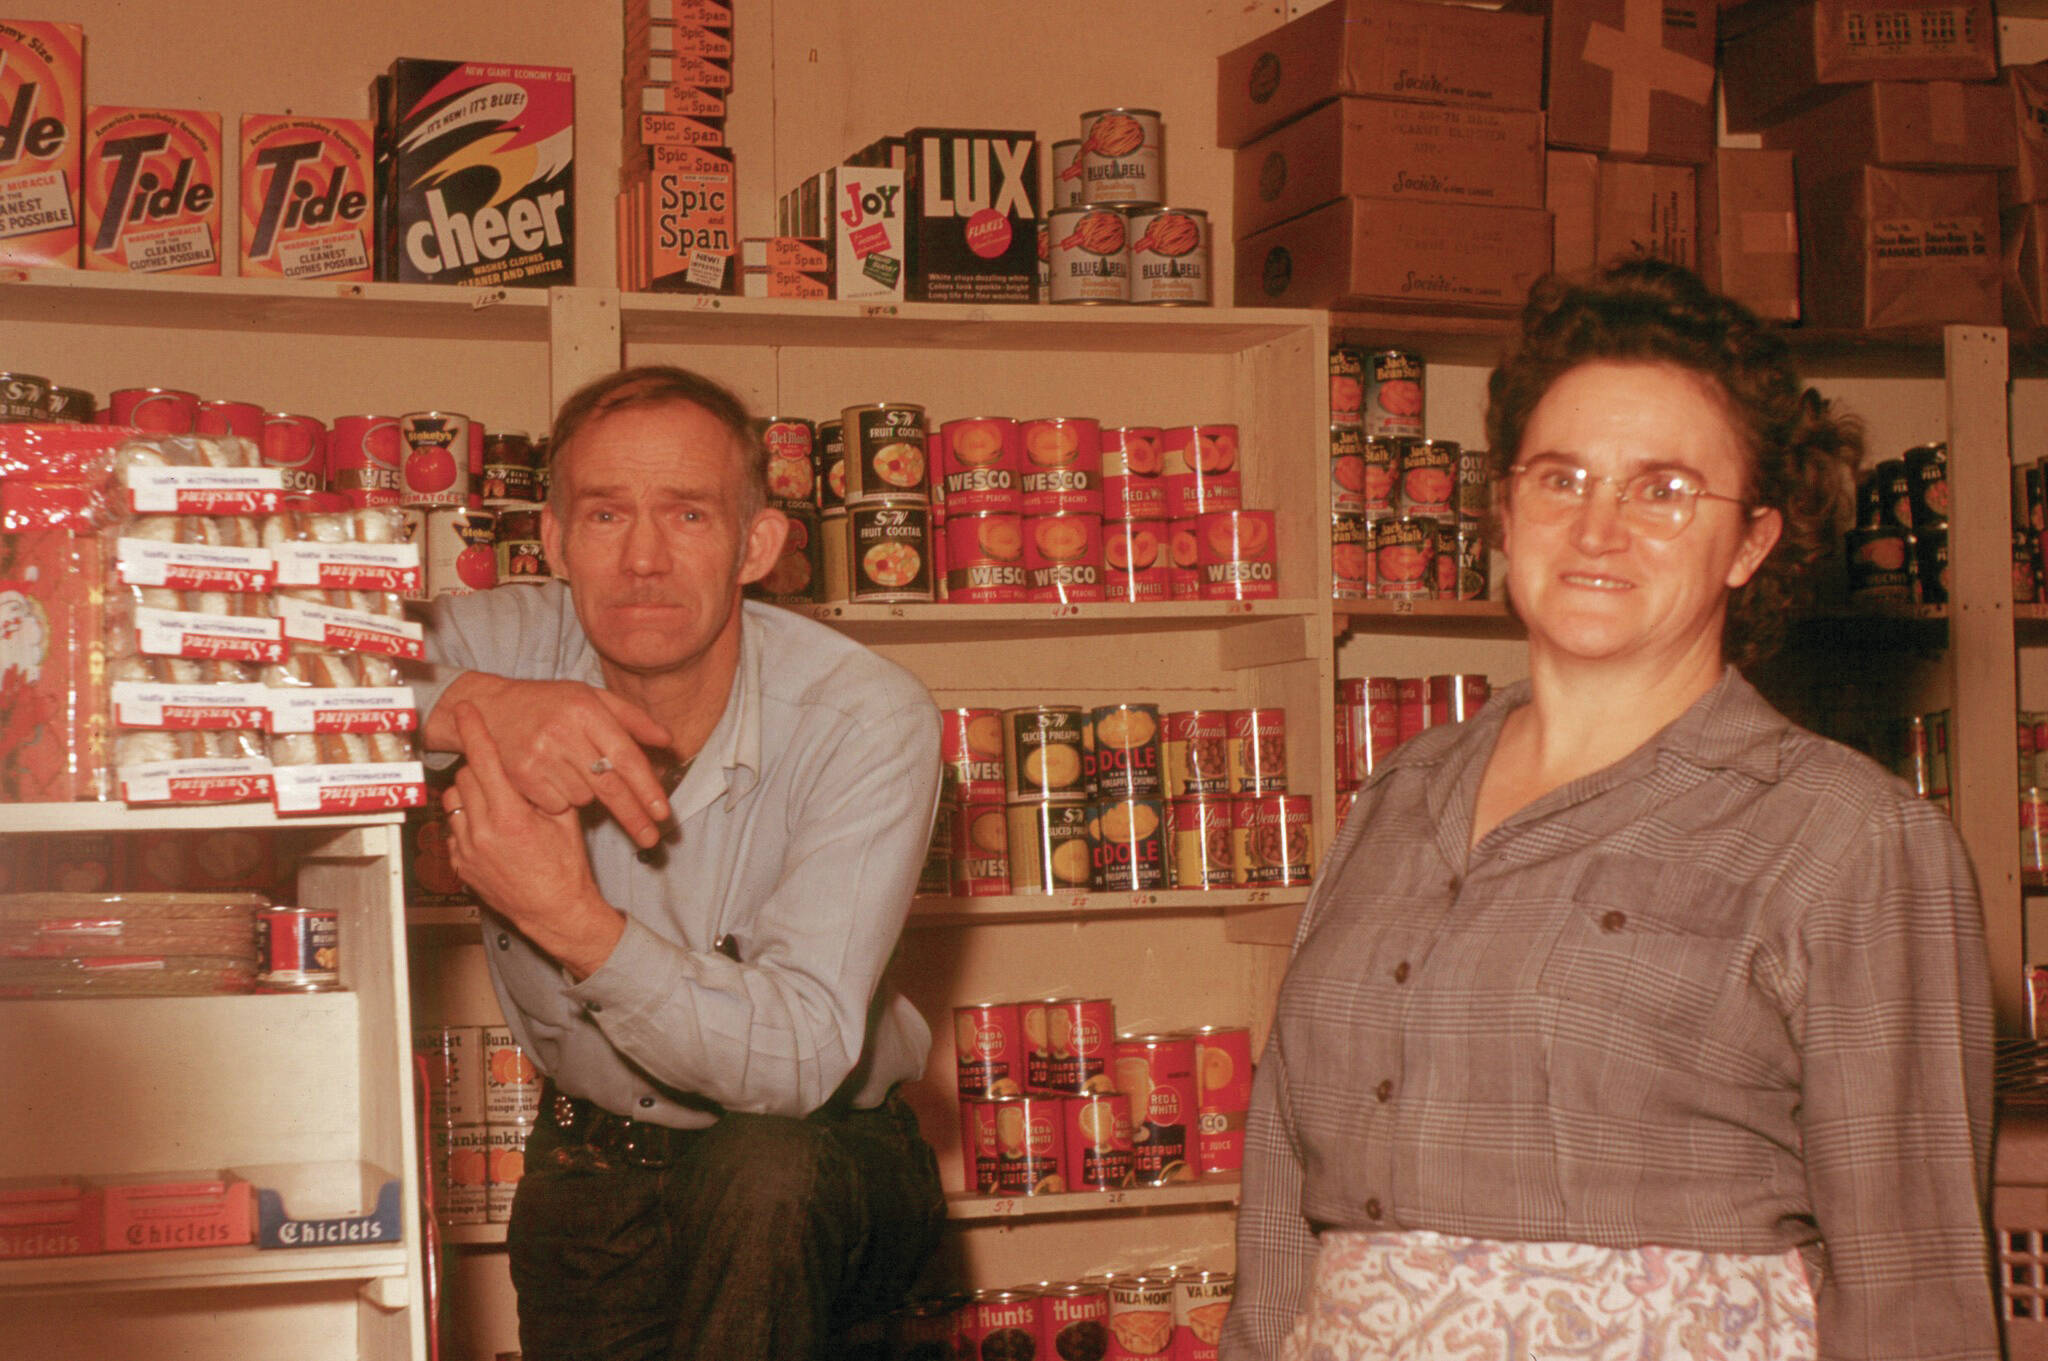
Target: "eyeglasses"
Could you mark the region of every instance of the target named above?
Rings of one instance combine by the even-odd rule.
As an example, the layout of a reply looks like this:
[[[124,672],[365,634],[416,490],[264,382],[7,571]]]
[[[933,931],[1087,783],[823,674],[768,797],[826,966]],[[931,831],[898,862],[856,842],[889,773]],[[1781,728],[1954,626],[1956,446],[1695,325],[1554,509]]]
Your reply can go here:
[[[1610,476],[1596,476],[1562,458],[1543,456],[1512,466],[1508,471],[1517,478],[1515,510],[1534,521],[1552,523],[1574,518],[1587,503],[1592,487],[1602,483],[1615,487],[1620,518],[1633,531],[1657,539],[1675,538],[1692,521],[1698,499],[1706,498],[1748,507],[1745,499],[1707,491],[1690,475],[1667,470],[1643,472],[1623,481]],[[1763,507],[1749,507],[1750,519],[1763,514]]]

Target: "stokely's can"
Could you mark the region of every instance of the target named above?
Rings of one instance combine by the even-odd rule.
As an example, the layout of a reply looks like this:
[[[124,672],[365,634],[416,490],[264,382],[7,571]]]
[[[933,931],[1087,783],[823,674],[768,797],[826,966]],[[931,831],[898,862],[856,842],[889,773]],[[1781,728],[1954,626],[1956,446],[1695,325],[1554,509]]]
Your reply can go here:
[[[1487,518],[1491,509],[1493,482],[1492,456],[1489,450],[1461,447],[1457,456],[1455,510],[1460,522],[1481,522]]]
[[[1131,261],[1125,212],[1113,204],[1085,203],[1051,209],[1047,216],[1048,236],[1049,300],[1060,305],[1103,305],[1129,302]]]
[[[1104,580],[1101,519],[1095,514],[1063,514],[1027,515],[1024,521],[1025,600],[1033,602],[1059,603],[1104,601],[1108,596]]]
[[[422,1026],[414,1030],[413,1051],[425,1061],[428,1110],[427,1120],[430,1128],[484,1123],[487,1108],[481,1028],[473,1026]]]
[[[1915,568],[1910,534],[1895,525],[1887,524],[1872,528],[1854,528],[1845,532],[1849,599],[1858,604],[1904,604],[1913,601]]]
[[[1002,1290],[987,1289],[977,1291],[963,1313],[959,1337],[962,1357],[1025,1358],[1034,1354],[1039,1327],[1036,1292],[1027,1290]]]
[[[280,468],[286,492],[319,492],[329,486],[329,430],[318,418],[288,413],[271,413],[263,416],[257,442],[263,466]],[[355,504],[380,504],[363,500]]]
[[[1427,516],[1441,521],[1453,515],[1457,486],[1457,468],[1461,450],[1457,443],[1445,440],[1411,439],[1401,445],[1400,486],[1400,511],[1405,514]]]
[[[1165,170],[1162,120],[1157,110],[1121,106],[1084,112],[1080,118],[1083,198],[1092,203],[1157,204],[1164,202]]]
[[[1027,571],[1024,560],[1023,518],[1014,512],[960,514],[949,510],[945,533],[948,600],[958,603],[1014,603],[1026,600]]]
[[[1333,514],[1362,515],[1366,512],[1364,455],[1366,440],[1361,430],[1355,426],[1333,424],[1330,428],[1331,470],[1331,502]]]
[[[1155,798],[1106,799],[1093,804],[1090,815],[1092,872],[1091,887],[1104,892],[1147,892],[1169,887],[1168,842],[1165,801]]]
[[[781,553],[765,575],[753,587],[761,598],[784,604],[810,603],[818,600],[823,571],[823,543],[818,513],[812,507],[791,505],[782,509],[788,526]],[[507,516],[518,512],[505,511]]]
[[[1095,708],[1092,715],[1096,764],[1096,790],[1102,799],[1158,798],[1163,789],[1159,735],[1160,720],[1157,706],[1148,704],[1119,704]]]
[[[1161,446],[1168,518],[1179,519],[1215,511],[1236,509],[1242,505],[1242,475],[1239,466],[1240,444],[1236,425],[1221,424],[1162,428]]]
[[[1127,216],[1131,245],[1129,299],[1134,304],[1157,306],[1209,306],[1212,300],[1210,223],[1206,212],[1198,209],[1158,207],[1130,209]]]
[[[1253,885],[1304,885],[1309,882],[1313,864],[1311,799],[1304,795],[1260,794],[1240,797],[1236,802],[1233,824],[1233,859],[1234,883]]]
[[[486,1177],[486,1223],[508,1223],[519,1183],[523,1179],[526,1144],[531,1131],[531,1121],[520,1123],[492,1123],[487,1126],[486,1143],[487,1164]]]
[[[931,602],[933,589],[928,502],[921,500],[861,500],[847,506],[849,549],[849,599],[857,603]]]
[[[462,594],[491,589],[497,584],[497,559],[495,541],[497,512],[438,506],[426,509],[425,578],[429,595]]]
[[[1287,787],[1286,740],[1286,715],[1283,708],[1266,707],[1227,711],[1227,735],[1225,754],[1230,793],[1235,795],[1284,793]]]
[[[1047,1287],[1041,1298],[1041,1335],[1037,1356],[1049,1361],[1053,1359],[1107,1357],[1111,1343],[1108,1327],[1108,1298],[1105,1280],[1058,1283]]]
[[[799,417],[784,416],[768,418],[762,425],[761,438],[766,454],[765,466],[767,489],[771,504],[783,508],[815,508],[818,504],[818,477],[815,429],[809,420]]]
[[[481,476],[479,484],[482,503],[487,507],[538,503],[540,496],[536,452],[530,437],[525,431],[489,431],[484,442]]]
[[[297,907],[261,908],[254,917],[258,957],[257,990],[263,992],[318,992],[338,990],[341,986],[338,914],[332,910]]]
[[[1432,598],[1436,580],[1436,556],[1438,549],[1438,522],[1430,517],[1404,515],[1380,520],[1376,524],[1373,557],[1376,596],[1385,599],[1423,600]]]
[[[985,1003],[954,1007],[954,1021],[958,1094],[966,1099],[1021,1095],[1024,1091],[1027,1068],[1024,1033],[1021,1026],[1019,1007],[1013,1003]]]
[[[1051,186],[1046,200],[1052,208],[1073,206],[1081,202],[1084,193],[1082,157],[1083,140],[1079,138],[1057,140],[1051,144],[1049,159]]]
[[[1100,430],[1102,503],[1105,520],[1165,520],[1166,498],[1159,429],[1155,427],[1120,426]]]
[[[1118,1090],[1125,1094],[1130,1108],[1136,1184],[1159,1185],[1196,1179],[1190,1156],[1189,1130],[1198,1110],[1192,1036],[1185,1034],[1124,1034],[1117,1041],[1113,1070]]]
[[[1010,886],[1012,893],[1057,893],[1088,890],[1091,886],[1092,859],[1088,833],[1088,803],[1080,800],[1050,800],[1007,804],[1007,822]]]
[[[1276,572],[1273,511],[1224,510],[1205,513],[1200,518],[1200,598],[1206,600],[1273,599],[1279,595]]]
[[[113,390],[109,396],[110,424],[135,427],[149,433],[176,435],[194,434],[200,400],[196,394],[181,390],[147,387]],[[37,406],[41,401],[41,394],[37,394]],[[14,375],[19,380],[27,375]]]
[[[466,506],[475,486],[472,477],[472,423],[466,415],[440,411],[407,412],[399,418],[399,430],[404,449],[400,473],[400,492],[402,504],[425,506]]]
[[[484,1027],[481,1032],[484,1068],[485,1118],[492,1125],[530,1122],[538,1116],[540,1100],[540,1077],[529,1055],[517,1044],[509,1027]]]
[[[469,1225],[487,1223],[488,1175],[488,1127],[480,1123],[436,1127],[430,1131],[430,1158],[435,1181],[435,1216],[442,1225]]]
[[[1168,576],[1169,598],[1176,601],[1199,599],[1201,594],[1199,523],[1195,518],[1176,518],[1168,524]]]
[[[1174,800],[1170,805],[1173,887],[1186,890],[1204,890],[1227,887],[1235,883],[1232,844],[1234,801],[1227,797],[1194,796]]]
[[[821,513],[819,524],[820,591],[817,598],[823,602],[843,602],[849,599],[851,587],[851,548],[848,511],[842,505]]]
[[[1215,1361],[1219,1354],[1220,1335],[1234,1298],[1235,1278],[1233,1273],[1214,1270],[1195,1269],[1176,1272],[1173,1285],[1175,1330],[1172,1361]]]
[[[927,494],[927,437],[924,407],[907,403],[876,403],[846,408],[841,415],[845,452],[845,499],[849,503],[878,498],[924,498]]]
[[[502,584],[517,583],[540,584],[551,577],[541,537],[541,511],[536,507],[516,508],[499,509],[494,536],[498,583]],[[792,538],[798,527],[792,524]]]
[[[1484,525],[1478,522],[1460,522],[1456,536],[1457,580],[1455,598],[1459,600],[1481,600],[1487,598],[1489,589],[1489,562]]]
[[[1020,1004],[1020,1013],[1027,1052],[1026,1081],[1030,1091],[1061,1094],[1108,1093],[1114,1090],[1109,1068],[1115,1039],[1113,1005],[1108,999],[1050,998]]]
[[[1100,480],[1102,476],[1101,437],[1099,423],[1090,418],[1048,417],[1024,421],[1019,429],[1023,456],[1021,485],[1023,512],[1033,515],[1068,513],[1100,514],[1102,505]]]
[[[1368,435],[1420,438],[1424,430],[1425,396],[1425,362],[1419,355],[1392,349],[1372,353],[1365,357],[1369,385],[1361,416]]]
[[[1245,1116],[1249,1107],[1253,1070],[1249,1031],[1241,1027],[1202,1026],[1196,1029],[1196,1070],[1199,1098],[1197,1166],[1202,1175],[1235,1173],[1242,1169]]]
[[[940,749],[945,797],[966,801],[979,800],[1001,801],[1006,795],[1002,712],[992,708],[954,708],[941,711]]]
[[[1079,798],[1084,796],[1083,730],[1088,716],[1079,706],[1045,705],[1005,710],[1002,714],[1007,796],[1012,801]]]
[[[405,446],[397,417],[369,415],[337,417],[328,436],[327,485],[357,506],[388,506],[400,504],[400,472]],[[287,413],[276,413],[266,418],[266,438],[272,422],[302,420]]]
[[[847,498],[846,448],[843,421],[835,419],[818,422],[815,428],[815,443],[818,454],[819,480],[819,498],[821,510],[828,511],[844,505]]]
[[[1134,603],[1165,601],[1171,597],[1165,522],[1157,520],[1127,520],[1104,524],[1102,531],[1107,600]]]
[[[1335,599],[1365,599],[1371,578],[1371,565],[1368,557],[1367,534],[1368,521],[1361,515],[1337,514],[1331,517],[1331,552],[1332,594]]]
[[[1017,513],[1023,509],[1022,492],[1023,456],[1019,423],[1007,417],[977,417],[946,421],[940,428],[940,486],[950,514]]]
[[[1231,710],[1185,710],[1168,712],[1162,717],[1164,791],[1173,799],[1199,795],[1217,795],[1229,793],[1228,747]]]
[[[1076,1191],[1117,1189],[1130,1186],[1133,1179],[1133,1152],[1128,1105],[1120,1093],[1093,1093],[1064,1098],[1065,1131],[1068,1160],[1066,1178],[1069,1188]],[[1066,1355],[1071,1353],[1053,1352],[1048,1355]]]
[[[195,422],[195,433],[201,435],[235,435],[261,442],[267,412],[258,404],[232,400],[212,399],[200,402]],[[326,471],[324,460],[318,471],[324,484]],[[56,388],[52,394],[71,392],[71,389]],[[61,419],[61,412],[52,413]]]
[[[1108,1361],[1138,1361],[1142,1358],[1169,1356],[1173,1331],[1173,1277],[1165,1272],[1115,1275],[1108,1284],[1110,1344],[1107,1354]],[[1138,1184],[1146,1184],[1141,1174]]]

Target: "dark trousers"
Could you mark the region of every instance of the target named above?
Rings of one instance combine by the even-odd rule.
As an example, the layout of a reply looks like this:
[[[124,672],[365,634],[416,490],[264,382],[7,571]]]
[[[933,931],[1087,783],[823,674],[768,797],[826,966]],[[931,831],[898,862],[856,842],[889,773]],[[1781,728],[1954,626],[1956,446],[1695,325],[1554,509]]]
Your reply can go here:
[[[541,1119],[533,1132],[509,1227],[510,1266],[518,1297],[520,1339],[525,1361],[807,1361],[832,1355],[838,1334],[898,1306],[937,1242],[946,1212],[934,1156],[900,1095],[879,1108],[795,1118],[728,1114],[712,1127],[673,1136],[668,1166],[658,1170],[591,1156]]]

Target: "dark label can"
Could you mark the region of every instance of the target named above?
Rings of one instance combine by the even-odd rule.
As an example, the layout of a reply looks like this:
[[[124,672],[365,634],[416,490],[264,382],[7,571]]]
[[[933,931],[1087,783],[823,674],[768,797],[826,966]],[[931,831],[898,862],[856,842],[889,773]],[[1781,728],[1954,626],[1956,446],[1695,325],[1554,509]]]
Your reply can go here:
[[[926,856],[921,868],[916,890],[917,895],[945,896],[950,893],[952,853],[959,807],[942,799],[935,809],[931,832],[928,838]]]
[[[923,498],[927,492],[927,437],[924,407],[906,403],[877,403],[846,408],[842,414],[842,428],[845,445],[845,498],[849,503],[871,498]]]
[[[1027,572],[1024,560],[1022,517],[1011,512],[960,514],[949,510],[945,534],[948,600],[958,603],[1014,603],[1026,600]]]
[[[1137,892],[1159,890],[1168,886],[1166,804],[1157,798],[1103,800],[1093,805],[1090,817],[1093,871],[1090,885],[1098,891]]]
[[[954,896],[1003,896],[1010,892],[1006,805],[999,801],[977,800],[961,803],[953,820],[952,854],[950,859],[951,891]]]
[[[1159,519],[1110,522],[1103,526],[1103,544],[1106,573],[1106,596],[1109,600],[1136,603],[1170,599],[1170,575],[1166,542],[1167,524]]]
[[[1130,301],[1135,304],[1157,306],[1208,306],[1211,302],[1211,233],[1207,211],[1184,207],[1133,208],[1128,214],[1130,245]]]
[[[1943,525],[1916,529],[1913,533],[1918,603],[1929,605],[1945,605],[1949,603],[1950,555],[1949,530]]]
[[[1331,519],[1331,561],[1333,597],[1339,599],[1366,599],[1370,578],[1370,568],[1367,555],[1367,522],[1362,515],[1336,514]]]
[[[1225,510],[1206,513],[1200,517],[1200,598],[1207,600],[1232,599],[1268,599],[1278,597],[1274,534],[1274,511]]]
[[[1002,800],[1006,795],[1002,713],[994,708],[955,708],[942,710],[940,747],[943,783],[947,797],[965,800]]]
[[[1092,859],[1088,836],[1089,804],[1079,800],[1059,800],[1009,804],[1007,816],[1011,890],[1016,893],[1056,893],[1087,890],[1091,887]]]
[[[930,602],[933,595],[932,567],[929,543],[929,505],[921,500],[860,501],[847,507],[849,546],[849,598],[855,602]]]
[[[1402,515],[1377,522],[1373,555],[1378,598],[1424,600],[1432,598],[1435,590],[1438,543],[1437,521],[1430,517]]]
[[[1130,1107],[1136,1182],[1141,1185],[1158,1185],[1194,1180],[1194,1168],[1188,1160],[1190,1125],[1197,1112],[1193,1037],[1186,1034],[1125,1034],[1117,1040],[1113,1070],[1118,1090],[1124,1093]]]
[[[978,417],[948,421],[939,428],[940,485],[950,514],[1016,513],[1022,510],[1023,453],[1018,422],[1006,417]]]
[[[1083,730],[1088,718],[1079,706],[1047,705],[1005,710],[1002,715],[1008,798],[1014,801],[1078,798],[1084,794]]]
[[[519,582],[538,584],[550,577],[540,532],[541,512],[538,508],[501,508],[498,513],[494,539],[499,584]],[[792,526],[792,538],[796,537],[796,526]]]
[[[1235,883],[1257,885],[1307,885],[1312,869],[1312,811],[1308,795],[1258,794],[1238,798],[1233,823],[1233,866]]]
[[[1236,425],[1219,424],[1162,428],[1161,435],[1162,464],[1166,485],[1167,515],[1173,519],[1197,516],[1208,512],[1237,509],[1242,505],[1242,483],[1239,435]]]
[[[1104,581],[1101,519],[1095,514],[1065,514],[1027,515],[1024,524],[1025,599],[1034,602],[1085,602],[1106,600],[1108,592]]]
[[[1170,806],[1173,882],[1177,889],[1204,890],[1230,886],[1234,881],[1232,842],[1234,802],[1226,797],[1196,797],[1175,799]]]
[[[1350,425],[1332,425],[1330,429],[1332,513],[1362,515],[1366,512],[1364,456],[1366,441],[1361,429]]]
[[[1103,512],[1106,520],[1166,520],[1166,498],[1159,428],[1124,426],[1101,429],[1100,438]]]
[[[1912,528],[1911,481],[1905,461],[1901,458],[1883,460],[1877,464],[1873,477],[1882,523],[1904,529]]]
[[[1457,486],[1457,467],[1461,449],[1454,441],[1415,439],[1406,441],[1401,447],[1400,484],[1400,510],[1404,513],[1442,519],[1452,515]]]
[[[337,912],[297,906],[259,909],[255,920],[258,957],[258,989],[267,992],[305,992],[332,991],[340,988],[340,944]]]
[[[2024,526],[2014,526],[2011,539],[2011,571],[2014,603],[2035,603],[2040,597],[2040,584],[2036,547],[2036,532]]]
[[[1082,197],[1094,203],[1155,204],[1163,202],[1165,189],[1163,123],[1157,110],[1139,108],[1110,108],[1084,112],[1081,117]]]
[[[1950,500],[1947,475],[1948,453],[1946,444],[1933,443],[1907,449],[1902,460],[1905,466],[1911,525],[1917,530],[1924,528],[1947,528]]]
[[[784,508],[814,508],[819,504],[815,427],[807,419],[785,416],[768,418],[763,425],[761,438],[765,449],[767,489],[771,504]]]
[[[1285,737],[1286,715],[1283,709],[1267,707],[1227,711],[1227,739],[1225,752],[1230,792],[1234,794],[1264,794],[1285,792],[1287,785],[1286,747]]]
[[[19,372],[0,372],[0,423],[29,423],[44,420],[50,412],[51,396],[54,386],[48,378]]]
[[[1187,710],[1167,712],[1162,718],[1164,790],[1170,798],[1178,799],[1195,795],[1222,794],[1229,792],[1228,750],[1231,710]]]
[[[481,469],[481,450],[472,446],[477,432],[468,416],[438,411],[407,413],[398,419],[403,451],[400,478],[401,503],[411,506],[466,505],[476,484],[472,477]]]
[[[1108,1093],[1114,1090],[1109,1070],[1115,1038],[1112,1003],[1107,999],[1052,998],[1020,1004],[1020,1012],[1027,1051],[1027,1086],[1034,1092],[1061,1094]]]
[[[1392,349],[1371,353],[1365,360],[1368,373],[1368,390],[1363,409],[1363,421],[1368,435],[1420,438],[1424,430],[1425,391],[1425,362],[1419,355]]]
[[[1493,477],[1491,452],[1483,449],[1460,448],[1456,464],[1456,486],[1455,510],[1460,522],[1478,522],[1486,519],[1491,509]]]
[[[1863,604],[1890,603],[1904,604],[1912,602],[1914,566],[1911,538],[1904,529],[1888,524],[1879,527],[1850,529],[1845,534],[1849,596],[1852,601]]]
[[[985,1003],[954,1007],[957,1079],[958,1095],[969,1098],[1022,1095],[1026,1068],[1024,1033],[1016,1003]]]
[[[1096,764],[1096,790],[1103,799],[1152,798],[1163,792],[1159,735],[1159,710],[1150,704],[1121,704],[1095,708],[1092,715]]]
[[[1056,305],[1124,304],[1130,301],[1131,258],[1125,213],[1112,203],[1086,203],[1054,208],[1048,213],[1049,300]]]
[[[819,498],[821,511],[844,505],[847,498],[847,477],[843,420],[833,419],[817,423],[814,436],[819,468]]]
[[[1025,421],[1019,430],[1022,447],[1022,504],[1026,514],[1079,513],[1100,514],[1102,505],[1100,481],[1102,474],[1101,437],[1099,424],[1094,419],[1052,417]]]
[[[539,501],[538,465],[533,444],[528,434],[520,431],[490,431],[485,438],[480,483],[480,495],[486,507],[535,503]]]
[[[1065,1098],[1064,1104],[1068,1163],[1066,1177],[1070,1190],[1118,1189],[1131,1185],[1133,1178],[1133,1151],[1127,1101],[1120,1093],[1095,1093]],[[1058,1356],[1073,1355],[1071,1351],[1057,1351],[1048,1354]]]

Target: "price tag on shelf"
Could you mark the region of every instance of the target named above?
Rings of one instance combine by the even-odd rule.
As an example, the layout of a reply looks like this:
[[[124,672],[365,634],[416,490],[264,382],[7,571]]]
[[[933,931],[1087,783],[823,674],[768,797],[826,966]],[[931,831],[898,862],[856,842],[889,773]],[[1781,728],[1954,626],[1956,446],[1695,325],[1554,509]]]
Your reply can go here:
[[[471,301],[472,310],[482,310],[493,305],[507,301],[508,297],[507,291],[501,287],[480,291]]]
[[[863,317],[873,318],[894,317],[900,315],[899,308],[894,304],[866,304],[861,306],[859,314]]]

